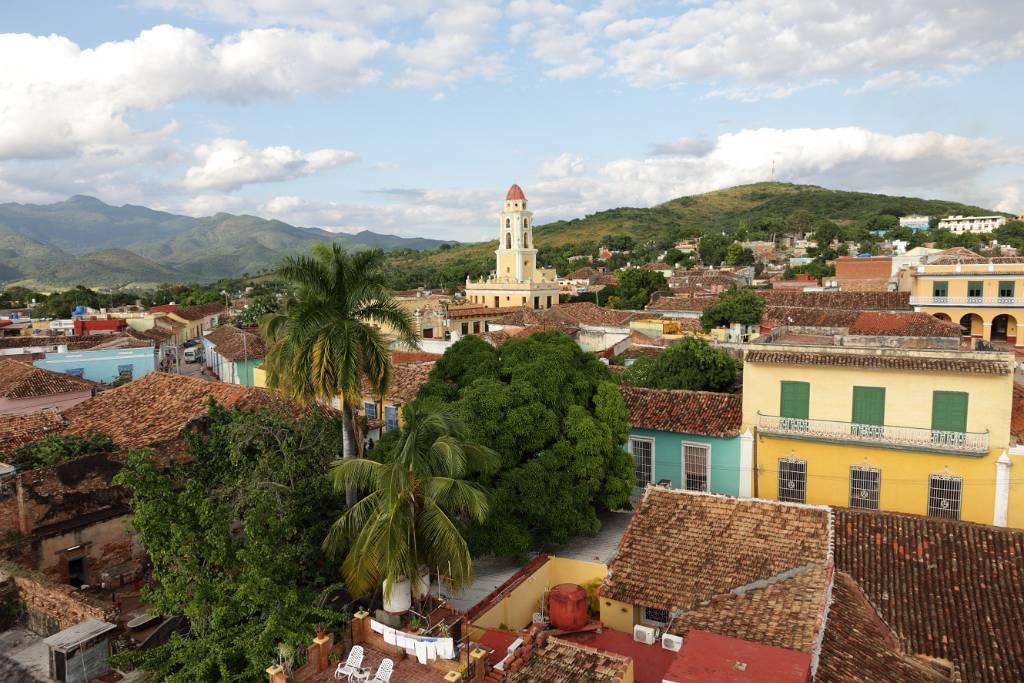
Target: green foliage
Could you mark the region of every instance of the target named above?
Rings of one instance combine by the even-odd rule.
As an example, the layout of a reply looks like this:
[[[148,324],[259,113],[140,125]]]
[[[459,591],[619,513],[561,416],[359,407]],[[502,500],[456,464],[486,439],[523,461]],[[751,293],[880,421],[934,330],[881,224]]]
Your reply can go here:
[[[601,292],[602,298],[606,297],[607,306],[611,308],[630,310],[636,310],[643,309],[650,301],[651,296],[657,291],[667,291],[669,287],[664,275],[659,271],[651,270],[644,268],[629,268],[619,274],[619,280],[617,285],[608,286]]]
[[[725,264],[732,266],[741,266],[752,265],[755,261],[755,257],[751,249],[742,247],[738,242],[733,242],[728,246],[726,255]]]
[[[253,299],[236,317],[235,322],[235,326],[249,327],[258,325],[261,319],[268,314],[275,313],[279,310],[279,303],[277,297],[272,295],[262,295]]]
[[[332,471],[336,490],[354,487],[366,495],[333,525],[323,545],[335,554],[348,547],[342,569],[349,592],[362,597],[383,585],[390,586],[408,577],[416,576],[420,567],[443,570],[455,591],[465,588],[472,579],[472,558],[459,526],[462,519],[482,524],[489,514],[489,499],[480,484],[464,480],[473,473],[486,475],[498,468],[498,454],[467,439],[469,433],[453,407],[427,398],[405,406],[403,431],[397,441],[381,444],[374,460],[352,459],[337,461]]]
[[[720,266],[726,258],[728,248],[732,240],[724,235],[716,233],[711,233],[701,237],[698,247],[698,252],[702,263],[706,266]]]
[[[21,286],[12,286],[0,291],[0,308],[10,308],[27,307],[33,300],[40,301],[46,298],[43,294]]]
[[[716,303],[706,308],[701,317],[701,325],[705,332],[714,328],[728,326],[734,323],[739,323],[745,325],[755,325],[760,323],[764,307],[765,300],[749,289],[745,288],[741,289],[734,286],[721,294]]]
[[[83,456],[100,453],[110,453],[116,451],[116,446],[109,436],[99,432],[91,431],[84,435],[76,434],[51,434],[39,440],[21,446],[15,450],[12,463],[20,469],[26,470],[55,465]]]
[[[35,316],[46,318],[69,318],[76,305],[98,308],[101,304],[100,296],[94,291],[81,286],[77,287],[50,295],[46,300],[36,306],[33,312]]]
[[[422,398],[434,398],[451,402],[458,400],[460,388],[470,385],[478,379],[498,379],[500,365],[498,351],[492,346],[476,335],[462,336],[435,364],[426,383],[421,387],[418,396]]]
[[[609,370],[591,354],[585,353],[569,338],[554,331],[508,342],[496,354],[498,362],[476,345],[460,342],[448,349],[423,389],[423,396],[441,396],[439,385],[446,385],[446,397],[455,388],[454,405],[466,422],[471,439],[498,452],[501,462],[498,471],[477,481],[494,490],[490,515],[485,523],[469,525],[467,535],[473,552],[521,557],[542,543],[560,543],[575,535],[595,533],[599,529],[598,510],[626,508],[634,477],[630,458],[621,447],[628,431],[625,408]],[[475,360],[482,360],[487,369],[468,373]]]
[[[826,263],[817,259],[809,263],[798,266],[786,267],[783,274],[784,279],[792,279],[801,274],[809,274],[816,278],[830,277],[835,275],[835,265]]]
[[[342,429],[339,421],[313,412],[301,418],[268,409],[252,412],[229,411],[213,403],[202,432],[186,436],[191,462],[163,470],[146,451],[133,451],[114,482],[128,489],[133,499],[132,523],[153,564],[153,577],[142,594],[159,614],[183,614],[190,622],[192,638],[175,638],[161,647],[118,655],[113,661],[154,672],[154,679],[176,683],[266,680],[264,671],[281,642],[294,649],[308,644],[318,623],[335,630],[344,624],[345,616],[316,608],[318,597],[335,582],[336,570],[326,561],[319,545],[343,507],[326,474],[335,458]]]
[[[723,350],[712,347],[705,340],[694,337],[685,337],[670,346],[655,359],[641,358],[625,370],[624,381],[639,386],[663,389],[679,389],[724,392],[734,391],[738,386],[741,374],[741,363]]]

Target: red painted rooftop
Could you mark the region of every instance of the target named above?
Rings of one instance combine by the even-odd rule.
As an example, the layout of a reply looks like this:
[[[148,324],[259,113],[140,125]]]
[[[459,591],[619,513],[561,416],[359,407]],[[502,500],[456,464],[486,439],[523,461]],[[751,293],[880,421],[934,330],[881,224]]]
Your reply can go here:
[[[592,648],[628,657],[633,660],[635,683],[662,683],[668,670],[679,654],[662,648],[660,642],[654,645],[648,645],[634,640],[632,635],[605,628],[601,633],[593,632],[561,635],[560,638]]]
[[[708,681],[719,683],[809,683],[811,660],[810,654],[692,629],[687,634],[682,648],[662,678],[667,683],[702,683]],[[647,680],[637,677],[637,683]]]
[[[506,200],[525,200],[525,196],[522,189],[517,184],[513,184],[508,191],[506,196]]]

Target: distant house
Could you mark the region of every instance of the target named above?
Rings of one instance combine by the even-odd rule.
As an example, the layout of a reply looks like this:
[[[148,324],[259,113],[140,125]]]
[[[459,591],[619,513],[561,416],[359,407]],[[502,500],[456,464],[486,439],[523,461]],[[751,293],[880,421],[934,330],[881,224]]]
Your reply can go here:
[[[245,386],[254,386],[254,369],[262,364],[267,352],[267,348],[261,335],[229,325],[225,325],[217,328],[202,338],[204,350],[204,361],[208,369],[223,382]]]
[[[416,396],[421,386],[426,382],[438,356],[422,353],[395,353],[392,357],[392,372],[390,386],[383,395],[376,395],[364,377],[361,390],[362,402],[357,412],[366,418],[368,429],[365,436],[374,441],[379,440],[381,433],[400,429],[403,421],[401,410],[405,403],[412,401]]]
[[[671,488],[744,496],[750,496],[752,438],[748,436],[746,449],[741,436],[742,400],[740,395],[698,391],[669,390],[622,386],[621,392],[629,414],[630,433],[627,448],[634,459],[638,492],[649,484],[664,482]]]
[[[122,319],[90,319],[76,318],[73,322],[73,334],[77,336],[106,335],[122,332],[126,327],[126,321]]]
[[[98,348],[46,353],[45,357],[34,362],[35,367],[59,373],[63,373],[98,383],[109,384],[123,378],[133,380],[155,371],[155,358],[154,347],[146,342],[132,340],[132,344],[111,348]]]
[[[187,340],[197,338],[216,327],[221,317],[225,315],[227,309],[223,303],[209,303],[180,308],[166,313],[166,317],[182,325],[178,329],[174,330],[176,342],[181,343]]]
[[[29,363],[9,358],[0,358],[0,415],[26,414],[46,410],[64,410],[93,396],[94,385],[87,381],[62,373],[53,372],[35,367]]]

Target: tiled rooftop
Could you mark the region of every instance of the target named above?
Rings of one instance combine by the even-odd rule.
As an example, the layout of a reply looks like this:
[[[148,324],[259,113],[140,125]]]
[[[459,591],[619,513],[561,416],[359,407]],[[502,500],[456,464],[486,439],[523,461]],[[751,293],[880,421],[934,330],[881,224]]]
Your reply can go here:
[[[781,365],[797,365],[906,370],[992,375],[1005,375],[1010,373],[1010,364],[1005,360],[970,358],[935,357],[870,353],[833,353],[754,349],[747,352],[743,361],[750,363]]]
[[[567,324],[575,326],[584,325],[619,327],[626,327],[630,321],[642,316],[638,312],[610,309],[601,307],[591,302],[561,304],[549,309],[536,310],[527,308],[512,309],[509,313],[501,317],[496,323],[520,327],[543,324]]]
[[[837,572],[832,591],[832,601],[816,676],[818,681],[860,681],[914,683],[942,683],[954,680],[951,664],[905,654],[897,637],[882,620],[854,580],[844,572]]]
[[[91,382],[70,375],[37,368],[30,364],[16,360],[0,357],[0,398],[13,399],[21,399],[77,392],[91,391],[96,385]]]
[[[618,683],[623,680],[630,666],[630,660],[622,656],[594,649],[554,637],[550,637],[542,644],[538,644],[532,654],[520,668],[505,677],[506,683],[548,683],[557,682]]]
[[[1024,531],[923,516],[839,509],[835,510],[835,558],[837,569],[849,574],[902,643],[906,652],[952,660],[967,683],[1019,680],[1024,667]]]
[[[207,335],[206,339],[213,344],[217,353],[228,360],[234,362],[264,358],[268,350],[262,337],[258,334],[229,325],[223,325],[216,328]]]
[[[226,312],[226,306],[221,303],[209,303],[205,304],[199,304],[176,310],[175,315],[187,320],[193,321],[200,320],[207,317],[220,314]]]
[[[921,337],[944,337],[959,338],[962,333],[959,325],[942,321],[929,314],[922,312],[875,312],[865,311],[859,313],[856,319],[849,327],[850,335]]]
[[[601,590],[602,596],[629,603],[664,609],[692,609],[714,597],[798,568],[826,567],[831,559],[829,544],[831,517],[827,508],[694,493],[648,486],[639,508],[633,517]]]
[[[7,456],[24,444],[43,438],[48,434],[61,431],[64,426],[64,419],[59,413],[49,412],[39,412],[21,415],[6,415],[0,418],[0,455]]]
[[[435,365],[435,361],[418,361],[402,363],[396,363],[393,358],[391,373],[390,385],[385,395],[386,399],[396,405],[411,401],[415,398],[423,384],[427,381],[429,374]],[[368,380],[363,376],[361,384],[361,391],[363,396],[373,396],[374,392]]]
[[[630,426],[634,428],[702,435],[716,437],[732,437],[739,435],[742,418],[742,395],[699,391],[669,390],[627,386],[621,386],[620,390],[629,413]]]
[[[634,640],[632,634],[605,628],[600,631],[587,631],[576,634],[566,634],[562,639],[591,648],[620,655],[632,659],[634,667],[634,678],[637,683],[662,683],[665,673],[678,656],[676,652],[662,648],[660,643],[649,645]]]
[[[650,311],[701,311],[717,302],[718,296],[714,294],[702,294],[698,293],[693,295],[683,295],[661,296],[654,298],[648,305],[646,309]]]
[[[767,306],[791,306],[807,308],[866,310],[911,310],[908,292],[804,292],[780,290],[760,290],[756,293],[766,300]]]

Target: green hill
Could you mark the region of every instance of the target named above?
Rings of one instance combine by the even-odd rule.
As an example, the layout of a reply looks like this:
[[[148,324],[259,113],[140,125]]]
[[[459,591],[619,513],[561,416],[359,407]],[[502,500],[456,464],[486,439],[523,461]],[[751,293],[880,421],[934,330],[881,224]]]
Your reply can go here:
[[[571,245],[577,245],[577,253],[588,253],[606,236],[628,236],[638,241],[665,240],[688,232],[735,232],[768,219],[785,219],[799,211],[812,221],[829,220],[841,225],[870,219],[883,214],[894,215],[924,214],[933,216],[992,214],[993,210],[949,201],[825,189],[819,186],[778,183],[758,183],[678,198],[649,208],[614,208],[573,220],[559,221],[537,226],[534,231],[535,242],[543,257],[546,250]],[[498,247],[496,241],[461,245],[414,254],[399,252],[390,256],[394,267],[396,287],[449,285],[461,281],[468,274],[474,277],[494,270],[493,251]]]

